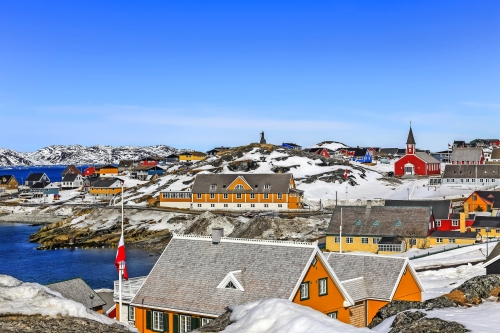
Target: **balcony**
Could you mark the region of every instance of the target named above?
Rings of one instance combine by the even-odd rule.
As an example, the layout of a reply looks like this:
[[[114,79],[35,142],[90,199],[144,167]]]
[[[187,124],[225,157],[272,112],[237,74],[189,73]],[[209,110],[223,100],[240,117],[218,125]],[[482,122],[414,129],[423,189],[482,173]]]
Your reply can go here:
[[[131,278],[128,280],[122,280],[122,302],[130,303],[137,293],[144,282],[148,276],[143,276],[141,277]],[[119,302],[119,281],[114,281],[114,289],[113,298],[114,302]]]

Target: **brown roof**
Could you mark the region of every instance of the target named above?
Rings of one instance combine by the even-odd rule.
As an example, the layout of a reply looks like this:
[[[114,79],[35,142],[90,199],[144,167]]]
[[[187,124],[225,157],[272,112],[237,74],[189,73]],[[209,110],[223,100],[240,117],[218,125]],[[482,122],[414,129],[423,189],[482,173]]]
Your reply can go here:
[[[75,166],[73,165],[68,165],[64,170],[62,173],[63,178],[66,174],[81,174],[80,170]]]
[[[14,178],[15,181],[15,177],[12,175],[0,175],[0,184],[5,184],[9,183],[10,179],[13,178]]]
[[[426,237],[428,233],[429,224],[432,214],[432,207],[401,207],[379,206],[365,207],[367,206],[346,206],[342,207],[336,207],[333,212],[329,226],[327,230],[327,235],[339,235],[341,220],[341,209],[342,211],[342,231],[343,235],[362,236],[404,236],[404,234],[410,232],[417,237]]]
[[[239,177],[240,177],[253,189],[251,190],[237,191],[243,193],[289,193],[290,189],[290,183],[293,175],[289,173],[287,174],[198,174],[193,184],[192,193],[228,193],[227,187]],[[210,185],[216,185],[215,190],[210,190]],[[270,185],[269,189],[264,190],[264,185]]]

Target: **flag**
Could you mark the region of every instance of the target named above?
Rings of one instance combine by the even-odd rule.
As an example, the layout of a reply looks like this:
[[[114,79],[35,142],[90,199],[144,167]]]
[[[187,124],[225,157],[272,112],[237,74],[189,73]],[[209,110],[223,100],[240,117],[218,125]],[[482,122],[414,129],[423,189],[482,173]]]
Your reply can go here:
[[[451,146],[448,142],[448,148],[451,148]]]
[[[124,237],[122,232],[118,247],[115,262],[115,266],[119,272],[120,263],[123,262],[123,276],[125,280],[128,280],[128,274],[127,269],[125,264],[126,258],[125,248],[124,243]]]
[[[348,169],[346,169],[344,174],[343,177],[345,180],[348,176]]]

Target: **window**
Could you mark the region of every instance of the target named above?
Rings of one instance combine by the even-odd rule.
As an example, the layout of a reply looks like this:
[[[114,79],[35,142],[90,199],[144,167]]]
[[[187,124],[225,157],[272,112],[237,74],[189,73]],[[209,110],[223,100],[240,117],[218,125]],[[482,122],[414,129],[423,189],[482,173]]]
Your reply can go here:
[[[202,194],[200,193],[197,194],[197,199],[202,199]]]
[[[237,207],[240,208],[241,206],[241,204],[237,204]]]
[[[255,194],[253,193],[250,194],[250,199],[255,199]]]
[[[271,186],[270,184],[265,184],[264,186],[264,190],[269,190]]]
[[[378,251],[381,252],[403,252],[404,250],[402,245],[400,244],[378,244]]]
[[[201,326],[204,326],[212,322],[214,320],[210,318],[201,318]]]
[[[449,243],[455,243],[455,238],[450,238],[449,241]]]
[[[334,242],[336,243],[340,243],[340,237],[336,236],[334,238]]]
[[[452,220],[452,226],[458,226],[459,225],[459,221],[457,220]]]
[[[495,231],[498,235],[500,233],[500,229],[496,229]]]
[[[216,190],[216,185],[210,185],[210,190],[212,191]]]
[[[223,199],[228,199],[228,194],[226,193],[223,194]]]
[[[281,208],[282,206],[282,204],[278,204],[278,207]]]
[[[264,194],[264,199],[269,199],[269,194],[267,193]]]
[[[202,204],[197,204],[197,207],[202,207]]]
[[[135,307],[129,305],[128,308],[128,320],[131,321],[135,321]]]
[[[215,199],[215,194],[213,193],[210,194],[210,199]]]
[[[268,204],[264,204],[264,207],[267,208],[270,206]]]
[[[191,330],[191,316],[181,315],[179,317],[180,330],[179,328],[180,333],[184,333],[192,331]]]
[[[250,205],[252,209],[253,208],[255,207],[255,204],[252,204]]]
[[[239,184],[238,184],[235,186],[235,190],[244,190],[244,189],[243,185]]]
[[[215,207],[215,204],[213,204],[209,205],[213,208]]]
[[[162,312],[157,311],[153,311],[153,330],[158,331],[163,331],[163,319],[164,313]]]
[[[320,280],[319,278],[318,284],[319,292],[319,296],[323,296],[328,294],[327,281],[329,280],[326,278],[321,278]]]
[[[436,221],[436,225],[437,227],[441,227],[441,221]]]
[[[305,300],[309,299],[309,282],[302,282],[300,286],[300,300]]]
[[[354,225],[357,226],[362,226],[362,223],[359,219],[355,221]]]
[[[329,313],[328,312],[327,316],[333,319],[337,319],[338,313],[337,311]]]
[[[346,237],[346,243],[349,244],[353,244],[353,237]]]
[[[377,237],[373,237],[375,238],[372,238],[372,243],[374,244],[378,244],[378,243],[380,240],[381,239]]]
[[[237,193],[236,196],[237,199],[241,199],[242,198],[242,194],[241,193]]]
[[[476,228],[476,232],[480,233],[481,232],[481,228]]]
[[[229,281],[225,287],[225,289],[237,289],[235,285],[234,285],[232,281]]]
[[[436,242],[438,243],[442,243],[442,238],[436,238]]]
[[[362,237],[361,239],[361,243],[364,244],[368,244],[368,237]]]
[[[227,208],[228,206],[228,204],[224,204],[224,207]]]
[[[282,193],[278,193],[277,196],[277,197],[280,201],[283,197]]]

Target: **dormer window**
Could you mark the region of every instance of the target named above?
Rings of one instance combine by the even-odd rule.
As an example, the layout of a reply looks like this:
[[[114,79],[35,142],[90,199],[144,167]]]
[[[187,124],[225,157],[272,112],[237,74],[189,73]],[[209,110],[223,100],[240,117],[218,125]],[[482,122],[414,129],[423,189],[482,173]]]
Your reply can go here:
[[[226,284],[225,289],[237,289],[233,283],[234,282],[230,281]]]
[[[213,185],[210,185],[210,189],[211,191],[215,191],[217,187],[215,184],[211,184]]]
[[[239,184],[235,186],[235,190],[244,190],[244,189],[243,185]]]
[[[228,186],[226,184],[223,184],[223,189],[224,189]]]
[[[264,190],[269,190],[271,187],[271,185],[269,184],[265,184],[264,186]]]
[[[258,184],[256,184],[255,186],[256,190],[258,188]]]

